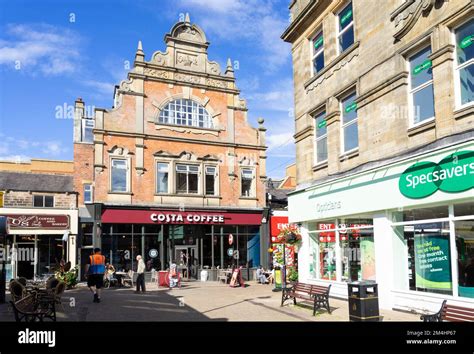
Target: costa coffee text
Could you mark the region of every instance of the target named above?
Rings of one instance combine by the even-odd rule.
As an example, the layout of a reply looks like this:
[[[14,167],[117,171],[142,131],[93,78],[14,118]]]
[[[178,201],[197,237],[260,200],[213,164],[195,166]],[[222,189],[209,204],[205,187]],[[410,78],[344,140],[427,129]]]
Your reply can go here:
[[[224,215],[211,215],[189,214],[185,215],[181,214],[160,214],[154,213],[149,216],[153,222],[170,223],[184,223],[186,218],[187,223],[224,223]]]

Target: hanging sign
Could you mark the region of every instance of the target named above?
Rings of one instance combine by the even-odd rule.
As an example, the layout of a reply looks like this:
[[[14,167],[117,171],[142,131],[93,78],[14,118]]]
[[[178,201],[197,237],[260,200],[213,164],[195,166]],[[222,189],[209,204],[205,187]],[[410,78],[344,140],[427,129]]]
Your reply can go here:
[[[318,129],[324,128],[327,124],[327,121],[326,120],[322,120],[318,125]]]
[[[435,193],[438,189],[444,192],[451,193],[456,193],[465,191],[474,188],[474,151],[465,150],[467,151],[459,151],[448,156],[443,159],[437,164],[433,162],[423,161],[417,163],[411,166],[402,173],[399,180],[399,191],[405,196],[412,199],[419,199],[427,197]]]
[[[413,70],[413,75],[417,75],[423,71],[428,69],[431,68],[432,64],[432,61],[428,59],[421,64],[416,66]]]
[[[149,253],[150,258],[154,258],[158,257],[158,251],[155,249],[151,249],[150,248]]]
[[[323,36],[320,36],[314,43],[314,49],[317,50],[323,43]]]
[[[473,43],[474,39],[474,35],[470,35],[466,37],[460,42],[460,45],[461,49],[464,49],[468,47]]]
[[[357,104],[358,103],[354,102],[353,103],[347,106],[346,105],[345,112],[348,113],[352,111],[357,109]]]

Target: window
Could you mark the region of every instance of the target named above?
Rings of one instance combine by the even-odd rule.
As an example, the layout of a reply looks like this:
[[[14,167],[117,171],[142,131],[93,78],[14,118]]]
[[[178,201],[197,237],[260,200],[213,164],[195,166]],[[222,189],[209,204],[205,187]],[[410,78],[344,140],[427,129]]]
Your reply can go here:
[[[316,137],[316,141],[315,162],[318,163],[328,160],[327,141],[327,123],[325,119],[325,112],[321,112],[315,116],[315,127],[316,131],[315,135]]]
[[[93,188],[92,184],[84,184],[84,203],[92,203],[93,201]]]
[[[206,195],[215,195],[216,193],[215,187],[216,177],[216,167],[210,166],[206,166],[205,169],[205,187]]]
[[[188,99],[178,99],[168,103],[161,112],[159,118],[159,123],[166,124],[181,125],[205,128],[213,128],[212,118],[204,107],[196,102]]]
[[[456,86],[458,93],[457,106],[468,104],[474,102],[474,25],[474,20],[469,21],[455,30],[456,49],[457,47],[456,56],[456,75],[459,82]]]
[[[358,131],[357,112],[356,93],[354,92],[348,96],[341,100],[342,122],[342,132],[343,136],[342,141],[342,151],[347,152],[358,148]]]
[[[38,207],[53,208],[54,206],[54,196],[40,195],[34,195],[33,198],[33,203],[34,207]]]
[[[111,192],[128,192],[128,161],[124,159],[112,159],[111,167]]]
[[[194,165],[190,165],[176,164],[176,192],[183,194],[198,194],[198,180],[199,166]]]
[[[82,140],[80,141],[85,142],[92,143],[94,138],[93,134],[94,124],[94,120],[92,119],[82,119]]]
[[[338,14],[338,26],[339,34],[338,32],[339,52],[342,53],[354,43],[354,29],[353,16],[352,1]]]
[[[324,52],[323,33],[321,30],[314,38],[312,41],[312,55],[313,71],[313,75],[317,73],[323,69],[324,67]]]
[[[168,189],[169,169],[169,164],[167,163],[157,163],[157,193],[168,193]]]
[[[253,174],[253,170],[244,168],[241,172],[241,196],[246,197],[251,197],[252,195],[252,190]]]
[[[415,125],[424,121],[434,118],[434,96],[433,91],[432,64],[430,59],[428,58],[431,53],[431,48],[427,47],[413,56],[409,58],[410,72],[410,92],[412,125]]]

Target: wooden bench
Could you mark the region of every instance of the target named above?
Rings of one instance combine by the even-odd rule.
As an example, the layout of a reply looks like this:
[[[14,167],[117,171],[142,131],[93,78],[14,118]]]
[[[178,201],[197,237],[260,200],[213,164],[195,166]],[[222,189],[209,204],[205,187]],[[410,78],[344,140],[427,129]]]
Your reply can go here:
[[[42,301],[38,300],[34,294],[30,294],[16,301],[10,301],[14,312],[16,322],[23,322],[21,321],[30,322],[43,322],[44,318],[48,318],[52,320],[52,321],[56,321],[55,301]]]
[[[474,309],[459,306],[449,305],[447,304],[447,300],[444,300],[442,304],[441,308],[437,313],[433,314],[422,315],[421,318],[424,322],[444,322],[442,321],[451,322],[474,322]]]
[[[327,287],[319,285],[313,285],[297,282],[294,286],[290,287],[284,288],[282,292],[282,297],[281,306],[283,306],[286,300],[293,299],[294,304],[296,305],[296,298],[302,299],[304,300],[313,302],[313,317],[315,314],[317,309],[324,308],[331,314],[329,303],[329,293],[331,285],[327,286]]]

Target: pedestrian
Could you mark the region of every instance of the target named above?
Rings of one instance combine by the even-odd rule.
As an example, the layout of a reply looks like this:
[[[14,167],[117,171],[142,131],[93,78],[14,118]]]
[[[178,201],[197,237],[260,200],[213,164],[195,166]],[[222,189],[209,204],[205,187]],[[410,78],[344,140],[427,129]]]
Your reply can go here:
[[[141,287],[142,292],[145,292],[145,271],[146,267],[141,255],[137,255],[136,259],[138,263],[137,268],[137,274],[138,274],[136,282],[136,293],[139,293]]]
[[[93,254],[89,258],[89,264],[86,265],[86,270],[87,284],[89,288],[94,295],[93,302],[100,303],[101,301],[100,293],[103,286],[103,281],[105,270],[105,256],[101,255],[101,248],[94,248]]]

